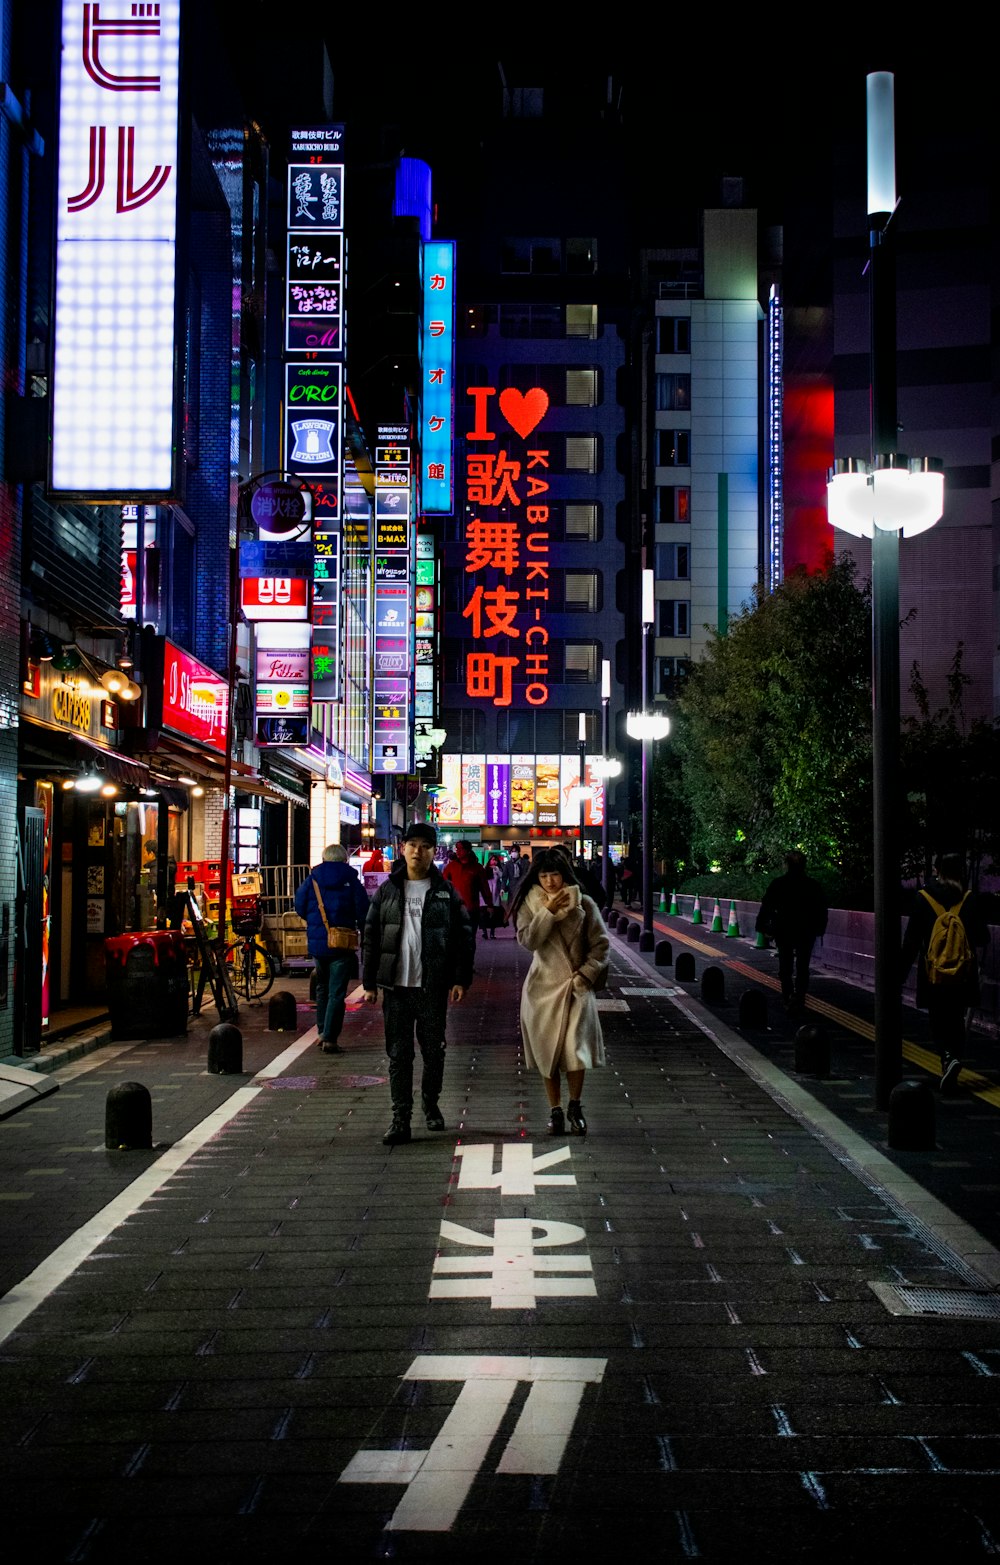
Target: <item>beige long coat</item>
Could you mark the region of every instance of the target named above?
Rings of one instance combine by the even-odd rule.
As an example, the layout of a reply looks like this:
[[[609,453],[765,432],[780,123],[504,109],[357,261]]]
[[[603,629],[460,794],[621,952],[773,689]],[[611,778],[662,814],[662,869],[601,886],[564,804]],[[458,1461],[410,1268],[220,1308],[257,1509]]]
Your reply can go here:
[[[532,963],[521,991],[520,1019],[526,1059],[548,1078],[556,1068],[571,1070],[605,1065],[604,1044],[593,986],[606,962],[610,943],[598,907],[575,886],[567,886],[571,899],[569,907],[556,915],[549,911],[540,887],[532,887],[518,911],[516,937],[521,946],[533,953]]]

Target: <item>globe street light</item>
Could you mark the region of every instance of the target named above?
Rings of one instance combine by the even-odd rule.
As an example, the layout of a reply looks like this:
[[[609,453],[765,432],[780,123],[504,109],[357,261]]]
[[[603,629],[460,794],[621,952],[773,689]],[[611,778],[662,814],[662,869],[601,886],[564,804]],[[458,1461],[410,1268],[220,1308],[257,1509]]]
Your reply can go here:
[[[873,864],[875,957],[875,1106],[888,1110],[891,1091],[901,1077],[902,1035],[898,967],[901,909],[897,823],[899,772],[899,537],[913,536],[933,526],[943,513],[944,487],[940,463],[934,459],[912,459],[897,453],[896,310],[892,220],[896,207],[894,135],[894,79],[891,72],[876,72],[867,76],[867,105],[871,424],[869,460],[839,459],[828,476],[828,514],[831,525],[872,541],[873,681]]]

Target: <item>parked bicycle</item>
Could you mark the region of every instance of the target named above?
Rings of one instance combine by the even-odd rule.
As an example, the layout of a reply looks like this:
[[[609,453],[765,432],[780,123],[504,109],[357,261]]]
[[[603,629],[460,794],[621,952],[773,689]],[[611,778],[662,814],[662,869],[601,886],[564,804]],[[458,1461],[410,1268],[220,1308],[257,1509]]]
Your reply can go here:
[[[258,938],[261,923],[260,912],[234,916],[234,929],[239,938],[226,947],[225,959],[234,989],[249,1000],[258,1000],[268,993],[277,975],[277,968],[273,957]]]

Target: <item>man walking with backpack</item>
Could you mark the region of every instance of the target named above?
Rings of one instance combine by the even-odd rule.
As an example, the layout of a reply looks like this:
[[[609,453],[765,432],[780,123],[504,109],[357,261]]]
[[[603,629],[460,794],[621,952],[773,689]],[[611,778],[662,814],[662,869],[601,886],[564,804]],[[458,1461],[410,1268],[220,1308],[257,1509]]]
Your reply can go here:
[[[965,889],[965,868],[960,854],[942,854],[935,859],[933,877],[919,893],[904,936],[901,959],[903,982],[918,956],[916,1005],[927,1010],[933,1045],[941,1055],[941,1093],[953,1094],[959,1079],[969,1009],[980,1002],[979,967],[989,941],[989,930],[976,896]]]

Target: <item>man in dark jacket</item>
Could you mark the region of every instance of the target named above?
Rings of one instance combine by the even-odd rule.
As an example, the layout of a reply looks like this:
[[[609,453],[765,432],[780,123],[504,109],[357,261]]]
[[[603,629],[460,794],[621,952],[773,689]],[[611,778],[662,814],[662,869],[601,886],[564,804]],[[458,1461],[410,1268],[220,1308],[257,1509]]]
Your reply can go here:
[[[953,1094],[958,1084],[969,1009],[980,1003],[979,970],[991,935],[978,897],[965,891],[965,864],[960,854],[941,854],[934,859],[933,875],[916,899],[906,928],[901,955],[901,981],[905,981],[915,959],[919,958],[916,993],[916,1006],[927,1010],[932,1040],[941,1057],[941,1093]],[[956,911],[965,930],[970,960],[965,969],[953,982],[931,982],[927,962],[928,945],[939,911]]]
[[[756,922],[756,931],[774,938],[778,950],[779,976],[785,1009],[792,1015],[800,1014],[804,1009],[809,977],[809,965],[815,940],[825,933],[828,917],[827,899],[820,883],[806,874],[806,856],[800,850],[792,850],[785,855],[786,873],[772,880],[765,891]]]
[[[423,1060],[421,1099],[428,1129],[442,1131],[445,1127],[439,1107],[445,1056],[445,1032],[448,1000],[459,1004],[473,977],[475,939],[464,903],[433,864],[437,835],[434,827],[418,822],[410,826],[403,841],[403,863],[395,868],[373,897],[364,930],[363,983],[366,1001],[374,1003],[381,987],[393,1118],[382,1142],[389,1146],[410,1142],[413,1099],[414,1029]]]
[[[295,894],[295,909],[306,920],[308,949],[315,962],[318,1045],[327,1053],[339,1054],[344,1052],[338,1041],[345,1015],[345,999],[348,982],[358,974],[356,949],[328,947],[327,927],[361,931],[368,913],[368,899],[357,872],[347,861],[347,850],[339,844],[330,844],[324,849],[322,862],[316,865]]]

